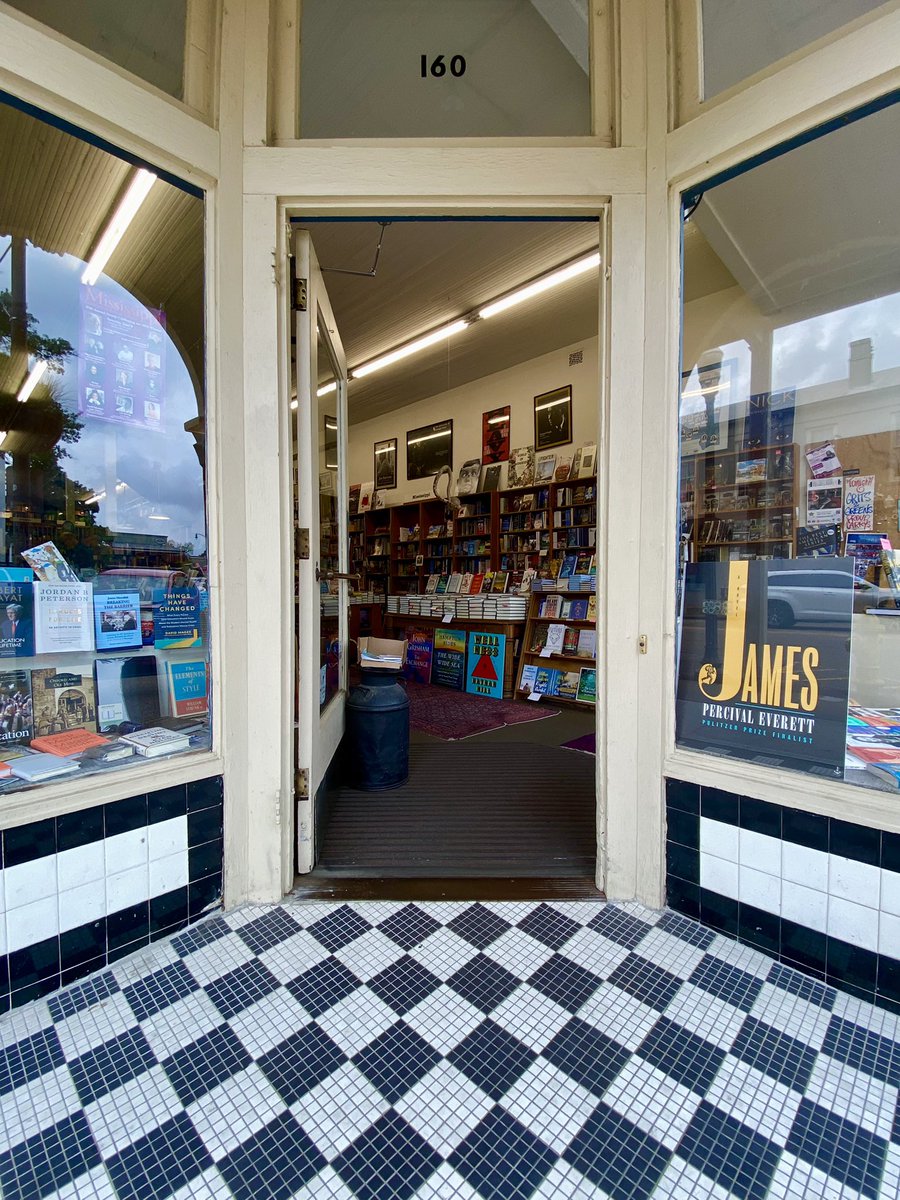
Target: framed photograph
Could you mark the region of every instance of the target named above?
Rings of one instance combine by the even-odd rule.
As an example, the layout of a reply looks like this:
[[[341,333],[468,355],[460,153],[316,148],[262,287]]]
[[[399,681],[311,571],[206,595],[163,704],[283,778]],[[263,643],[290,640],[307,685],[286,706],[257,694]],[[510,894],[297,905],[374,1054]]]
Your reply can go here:
[[[680,402],[680,439],[682,456],[729,448],[731,428],[738,416],[735,392],[736,376],[736,360],[730,359],[717,361],[710,355],[707,361],[698,363],[690,370],[682,372],[682,382]]]
[[[444,420],[409,431],[406,435],[407,453],[407,480],[414,480],[435,475],[445,466],[452,469],[453,441],[453,420]]]
[[[572,392],[571,386],[566,386],[534,397],[534,448],[536,452],[572,442],[572,416],[571,412]]]
[[[374,477],[376,489],[392,489],[397,487],[397,438],[392,438],[376,442],[374,446]]]
[[[482,464],[485,466],[496,463],[500,463],[508,460],[510,451],[510,407],[506,406],[483,413],[483,433]]]

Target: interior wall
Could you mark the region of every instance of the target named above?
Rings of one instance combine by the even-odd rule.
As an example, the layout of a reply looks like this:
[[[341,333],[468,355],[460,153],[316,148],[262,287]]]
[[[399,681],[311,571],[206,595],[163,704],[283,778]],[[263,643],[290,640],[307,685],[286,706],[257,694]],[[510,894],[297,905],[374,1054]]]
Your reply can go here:
[[[597,442],[599,397],[598,339],[592,337],[505,370],[349,427],[348,448],[349,483],[364,483],[374,478],[374,442],[390,438],[398,439],[397,488],[379,493],[386,506],[432,494],[432,478],[406,480],[406,432],[445,418],[453,420],[453,464],[454,480],[463,461],[482,457],[482,413],[509,405],[511,410],[510,449],[534,444],[534,396],[571,384],[573,443],[556,448],[556,454],[571,455],[581,444]],[[584,361],[570,368],[568,355],[582,350]],[[352,383],[349,400],[352,420]]]

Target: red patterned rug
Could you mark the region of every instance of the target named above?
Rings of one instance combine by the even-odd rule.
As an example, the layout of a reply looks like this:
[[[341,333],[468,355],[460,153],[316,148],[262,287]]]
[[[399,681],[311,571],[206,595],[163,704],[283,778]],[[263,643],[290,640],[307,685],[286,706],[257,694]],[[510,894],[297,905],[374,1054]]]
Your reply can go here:
[[[509,725],[529,722],[543,718],[558,715],[559,710],[541,702],[520,702],[512,700],[494,700],[440,687],[419,684],[409,681],[406,686],[410,700],[410,720],[412,729],[447,740],[458,740]]]

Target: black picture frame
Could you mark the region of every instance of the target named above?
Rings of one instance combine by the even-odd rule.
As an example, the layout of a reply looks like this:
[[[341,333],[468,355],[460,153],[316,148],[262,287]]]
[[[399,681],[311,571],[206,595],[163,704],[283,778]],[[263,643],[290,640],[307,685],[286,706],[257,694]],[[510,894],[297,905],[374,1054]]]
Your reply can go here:
[[[572,443],[572,387],[568,385],[534,396],[534,444],[536,453],[554,447]]]
[[[397,484],[397,438],[382,439],[374,443],[374,481],[376,490],[386,490],[396,488]]]
[[[407,480],[414,480],[436,475],[445,466],[452,469],[453,461],[453,421],[450,419],[437,422],[408,431],[406,435],[407,455]]]

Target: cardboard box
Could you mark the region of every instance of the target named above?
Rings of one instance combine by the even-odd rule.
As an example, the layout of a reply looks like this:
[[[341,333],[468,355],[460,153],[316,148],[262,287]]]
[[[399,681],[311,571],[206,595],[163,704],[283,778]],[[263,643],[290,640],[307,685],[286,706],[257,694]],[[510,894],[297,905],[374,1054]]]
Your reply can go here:
[[[402,671],[407,656],[407,641],[372,637],[360,637],[358,641],[360,657],[360,666],[364,669],[388,670],[398,672]],[[384,655],[399,656],[401,662],[378,662],[366,661],[366,654],[375,656]]]

